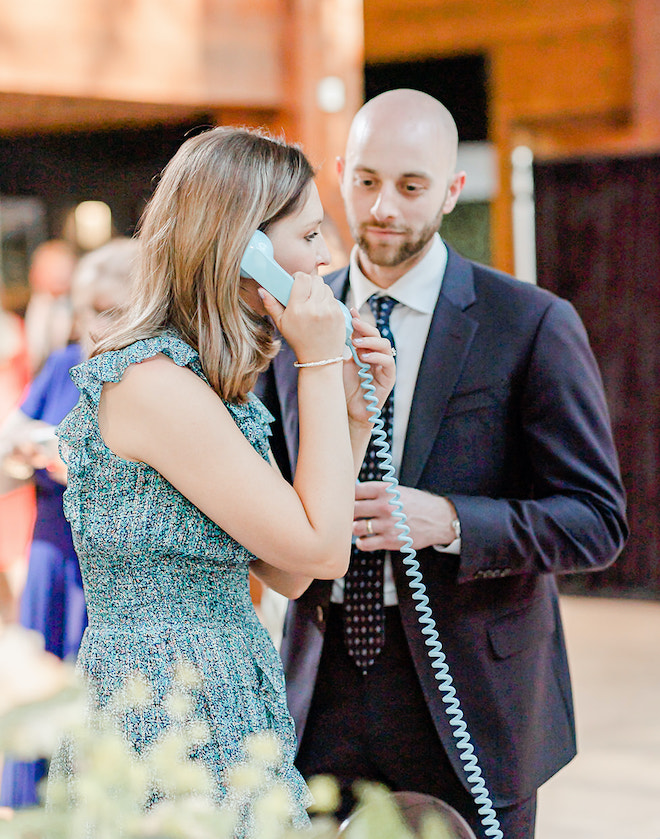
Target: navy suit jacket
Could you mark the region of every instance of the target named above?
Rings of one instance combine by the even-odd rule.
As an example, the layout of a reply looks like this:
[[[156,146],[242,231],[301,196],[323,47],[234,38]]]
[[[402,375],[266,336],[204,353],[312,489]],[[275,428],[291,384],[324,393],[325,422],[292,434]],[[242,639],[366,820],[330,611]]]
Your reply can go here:
[[[451,498],[462,526],[461,556],[443,554],[432,548],[419,551],[418,558],[441,640],[470,734],[494,804],[501,807],[524,799],[574,756],[576,745],[571,689],[554,574],[601,569],[615,560],[626,540],[625,500],[600,375],[583,326],[572,305],[548,292],[467,260],[451,250],[421,364],[409,420],[399,479],[401,484]],[[282,650],[290,709],[302,738],[319,667],[331,582],[315,580],[306,593],[288,608]],[[437,731],[458,775],[467,783],[419,625],[400,553],[392,557],[402,620],[414,663]],[[281,424],[273,439],[274,450],[285,470],[287,458],[293,470],[298,449],[297,377],[290,348],[285,345],[256,389]],[[339,298],[344,298],[349,271],[344,269],[326,278]]]

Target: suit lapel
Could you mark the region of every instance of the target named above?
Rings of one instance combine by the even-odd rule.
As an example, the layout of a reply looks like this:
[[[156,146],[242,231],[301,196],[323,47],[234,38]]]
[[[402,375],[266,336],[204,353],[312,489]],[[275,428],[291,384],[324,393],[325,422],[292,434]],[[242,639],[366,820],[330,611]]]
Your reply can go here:
[[[340,300],[345,303],[348,292],[348,275],[349,271],[347,266],[337,271],[331,273],[325,277],[326,282],[331,288],[335,296]]]
[[[294,474],[297,461],[299,429],[297,390],[297,370],[293,367],[293,363],[296,359],[293,350],[283,339],[280,351],[273,360],[272,364],[279,402],[284,434],[287,444],[292,475]]]
[[[441,291],[432,320],[418,376],[418,383],[411,408],[399,481],[406,486],[415,486],[421,475],[437,435],[437,431],[452,393],[461,374],[478,323],[464,311],[475,301],[473,271],[470,263],[448,247],[448,260]],[[290,449],[297,446],[298,432],[297,395],[297,376],[292,364],[295,359],[290,348],[284,344],[274,363],[283,416],[288,418],[285,430]],[[348,287],[348,267],[326,276],[326,280],[337,298],[345,300]]]
[[[429,456],[449,400],[463,369],[478,323],[463,311],[475,301],[472,265],[449,248],[449,256],[442,287],[430,326],[428,338],[421,362],[408,425],[399,481],[406,486],[416,486]]]

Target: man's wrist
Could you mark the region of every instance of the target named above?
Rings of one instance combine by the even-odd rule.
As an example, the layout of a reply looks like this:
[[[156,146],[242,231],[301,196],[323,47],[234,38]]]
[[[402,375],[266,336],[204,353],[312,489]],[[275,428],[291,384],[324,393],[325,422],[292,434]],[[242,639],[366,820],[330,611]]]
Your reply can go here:
[[[446,544],[449,545],[456,541],[461,539],[461,526],[459,517],[456,509],[453,503],[450,499],[445,497],[444,499],[449,509],[449,529],[450,531],[449,538]]]
[[[443,525],[443,531],[445,534],[443,542],[437,542],[433,544],[434,549],[440,552],[447,552],[448,548],[450,553],[460,553],[461,539],[461,526],[458,514],[452,502],[448,499],[443,497],[443,500],[449,508],[449,523]]]

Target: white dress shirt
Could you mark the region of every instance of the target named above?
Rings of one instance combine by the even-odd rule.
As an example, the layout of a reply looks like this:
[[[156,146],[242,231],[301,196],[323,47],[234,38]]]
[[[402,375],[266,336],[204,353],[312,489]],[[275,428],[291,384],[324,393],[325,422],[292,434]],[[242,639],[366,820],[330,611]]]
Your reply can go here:
[[[357,308],[362,319],[373,324],[374,320],[368,301],[373,294],[387,295],[397,300],[400,305],[394,306],[390,318],[390,326],[396,346],[396,382],[393,393],[394,407],[392,437],[392,460],[395,470],[399,474],[410,411],[419,369],[433,314],[441,288],[447,262],[447,249],[439,235],[435,234],[431,248],[424,258],[386,290],[375,285],[363,274],[359,266],[357,246],[353,248],[350,260],[349,281],[350,287],[347,305]],[[389,555],[385,559],[384,603],[387,607],[398,602]],[[335,602],[343,601],[343,578],[334,581],[331,600]],[[441,550],[453,553],[460,553],[460,538]]]

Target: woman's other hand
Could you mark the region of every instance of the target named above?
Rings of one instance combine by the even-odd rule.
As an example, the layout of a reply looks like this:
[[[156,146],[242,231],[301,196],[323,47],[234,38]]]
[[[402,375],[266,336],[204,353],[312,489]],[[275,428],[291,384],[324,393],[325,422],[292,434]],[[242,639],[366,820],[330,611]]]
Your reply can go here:
[[[360,360],[370,366],[378,407],[382,407],[395,382],[395,366],[393,350],[388,339],[382,337],[376,328],[360,319],[356,309],[351,309],[354,330],[352,340]],[[357,365],[352,361],[344,363],[344,386],[349,417],[354,422],[366,423],[370,421],[370,414],[365,400]]]

